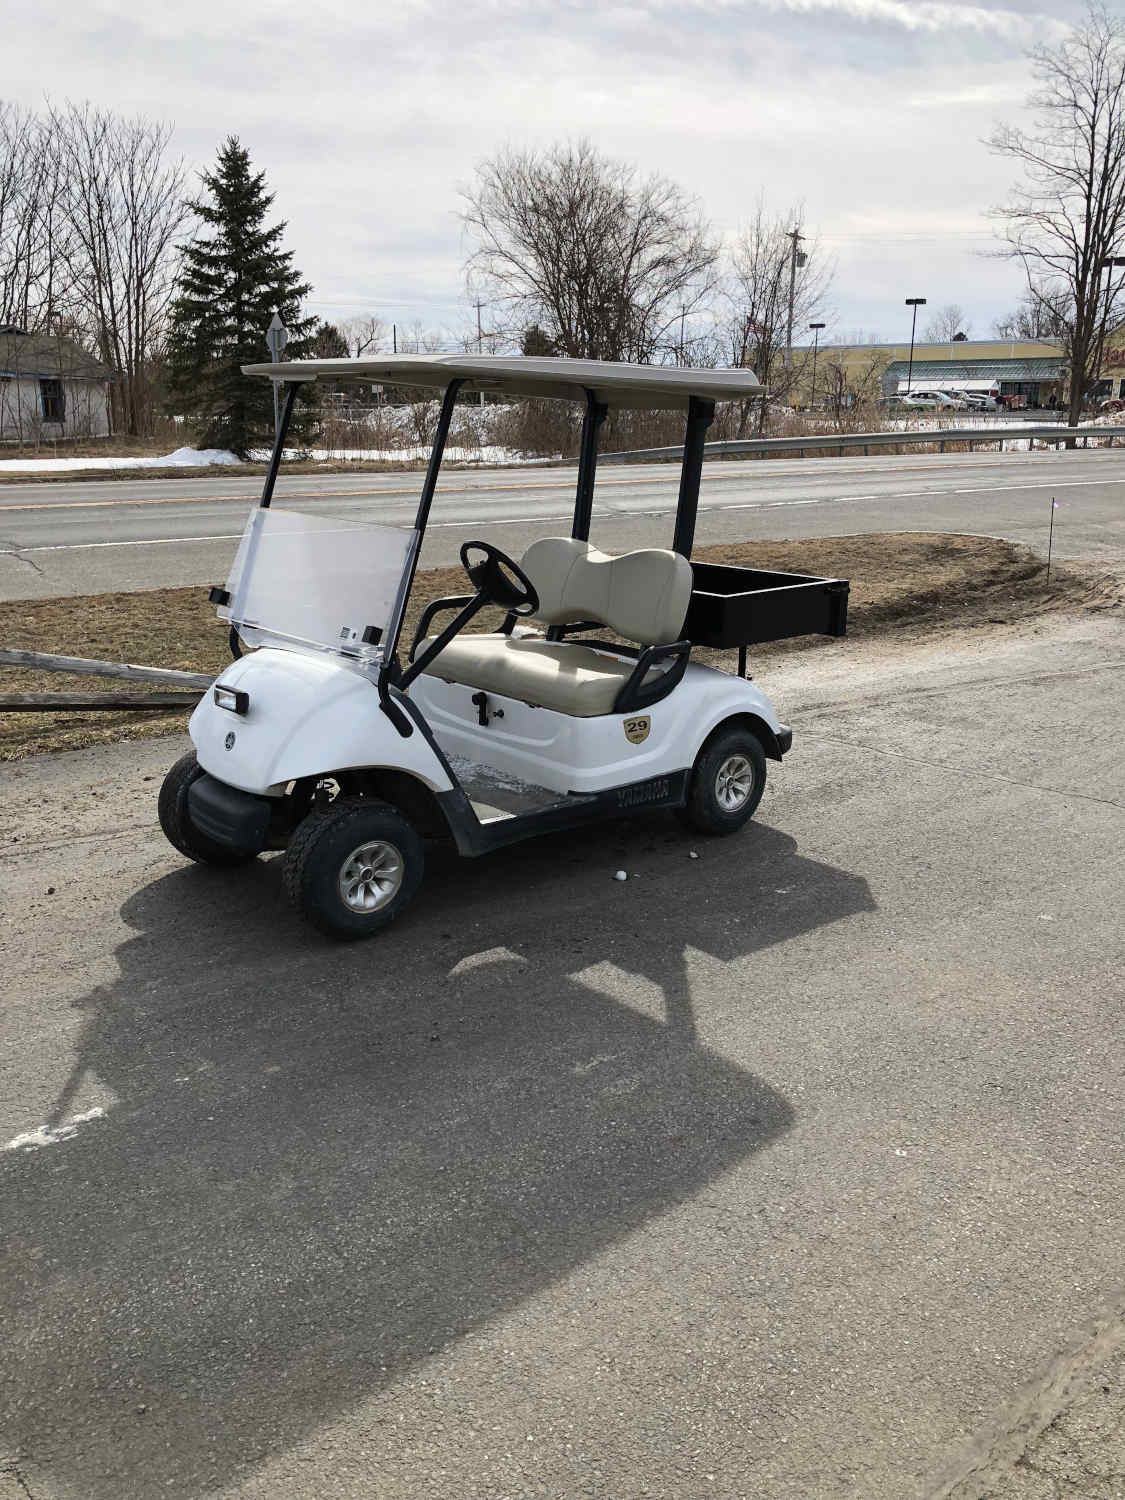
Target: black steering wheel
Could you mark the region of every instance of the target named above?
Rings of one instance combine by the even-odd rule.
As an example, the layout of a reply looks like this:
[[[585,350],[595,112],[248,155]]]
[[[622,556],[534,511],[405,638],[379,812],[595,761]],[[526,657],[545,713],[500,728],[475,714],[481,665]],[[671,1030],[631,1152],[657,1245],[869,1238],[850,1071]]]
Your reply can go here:
[[[535,587],[519,565],[497,547],[482,541],[467,541],[460,547],[460,559],[470,581],[483,600],[507,610],[512,614],[523,617],[534,615],[539,609],[539,598]],[[471,564],[468,555],[473,549],[486,555],[478,561]]]

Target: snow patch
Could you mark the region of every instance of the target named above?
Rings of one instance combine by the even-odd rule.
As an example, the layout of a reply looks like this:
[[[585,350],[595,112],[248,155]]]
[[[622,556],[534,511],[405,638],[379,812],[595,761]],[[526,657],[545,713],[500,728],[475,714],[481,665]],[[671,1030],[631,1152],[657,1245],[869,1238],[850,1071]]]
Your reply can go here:
[[[211,465],[239,465],[241,461],[232,453],[226,450],[200,450],[189,447],[182,447],[165,456],[126,456],[93,458],[87,457],[0,460],[0,472],[24,472],[33,473],[178,467],[197,467]]]
[[[5,1145],[0,1147],[0,1151],[36,1150],[73,1137],[83,1124],[104,1117],[106,1111],[100,1107],[95,1107],[90,1110],[73,1116],[56,1127],[40,1126],[35,1130],[16,1136]]]

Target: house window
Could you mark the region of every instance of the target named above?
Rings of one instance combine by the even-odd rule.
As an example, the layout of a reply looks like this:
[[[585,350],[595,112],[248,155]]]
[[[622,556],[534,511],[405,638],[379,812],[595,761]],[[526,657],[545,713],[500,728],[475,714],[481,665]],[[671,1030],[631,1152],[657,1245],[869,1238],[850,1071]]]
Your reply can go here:
[[[65,418],[65,406],[63,385],[60,379],[40,379],[42,418],[45,423],[63,423]]]

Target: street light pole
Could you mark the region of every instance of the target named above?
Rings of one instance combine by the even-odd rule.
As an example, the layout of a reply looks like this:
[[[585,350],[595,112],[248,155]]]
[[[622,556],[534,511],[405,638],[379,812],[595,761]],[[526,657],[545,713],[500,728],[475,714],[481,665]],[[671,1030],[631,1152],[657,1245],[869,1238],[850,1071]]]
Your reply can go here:
[[[917,307],[926,304],[926,298],[909,298],[905,300],[905,305],[911,306],[913,310],[912,317],[912,327],[908,373],[907,395],[910,394],[912,379],[912,370],[916,323]]]
[[[814,331],[814,350],[810,402],[810,407],[815,407],[815,387],[819,332],[826,326],[824,322],[813,322],[808,325],[810,330]]]

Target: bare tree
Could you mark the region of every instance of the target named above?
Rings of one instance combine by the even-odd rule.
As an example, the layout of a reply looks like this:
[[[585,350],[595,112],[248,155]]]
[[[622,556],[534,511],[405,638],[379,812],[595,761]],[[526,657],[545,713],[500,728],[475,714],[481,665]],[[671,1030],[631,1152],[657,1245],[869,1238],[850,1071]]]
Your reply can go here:
[[[67,170],[61,188],[70,237],[64,249],[77,314],[87,322],[100,357],[113,369],[115,415],[118,425],[130,433],[145,433],[152,423],[151,364],[161,349],[174,282],[174,242],[190,213],[184,197],[185,174],[181,163],[167,163],[164,158],[171,127],[138,118],[128,120],[83,104],[51,109],[47,123]]]
[[[1013,312],[993,322],[992,329],[995,338],[1012,341],[1061,341],[1065,332],[1065,301],[1060,297],[1055,300],[1046,295],[1034,296],[1026,295]]]
[[[63,163],[57,140],[37,115],[0,101],[0,323],[13,324],[29,332],[55,330],[60,318],[73,311],[64,256],[69,237],[62,196]]]
[[[1038,87],[1029,102],[1037,113],[1031,130],[1003,126],[990,138],[991,149],[1015,162],[1022,174],[1009,203],[993,212],[1005,221],[1006,254],[1022,262],[1031,303],[1050,307],[1061,316],[1061,338],[1070,369],[1068,423],[1076,426],[1086,394],[1097,377],[1106,334],[1122,322],[1118,301],[1125,273],[1106,264],[1123,250],[1122,233],[1125,223],[1125,23],[1096,4],[1090,6],[1084,22],[1056,47],[1040,47],[1030,54]]]
[[[752,367],[771,397],[784,399],[796,383],[805,359],[793,360],[787,343],[789,326],[803,330],[824,311],[833,273],[814,242],[807,239],[794,271],[792,227],[802,221],[799,207],[784,215],[773,215],[763,199],[759,199],[753,218],[742,229],[733,245],[728,291],[726,329],[728,360],[734,365]],[[766,397],[758,403],[758,432],[765,426]],[[749,403],[741,414],[738,436],[743,436],[749,419]],[[790,315],[790,283],[794,289]]]
[[[934,343],[952,342],[959,333],[965,339],[971,332],[972,325],[965,316],[964,310],[959,304],[947,304],[936,311],[926,325],[923,335],[924,341]]]
[[[463,224],[475,243],[466,267],[470,289],[489,297],[495,318],[506,319],[515,340],[532,324],[539,327],[560,355],[648,362],[673,354],[681,319],[707,300],[714,286],[717,250],[697,202],[670,180],[656,175],[642,179],[632,165],[600,155],[587,140],[538,151],[505,150],[478,166],[474,183],[464,191]]]
[[[351,356],[357,358],[370,354],[380,353],[387,336],[387,324],[375,314],[354,315],[340,323],[340,330],[348,344]]]

